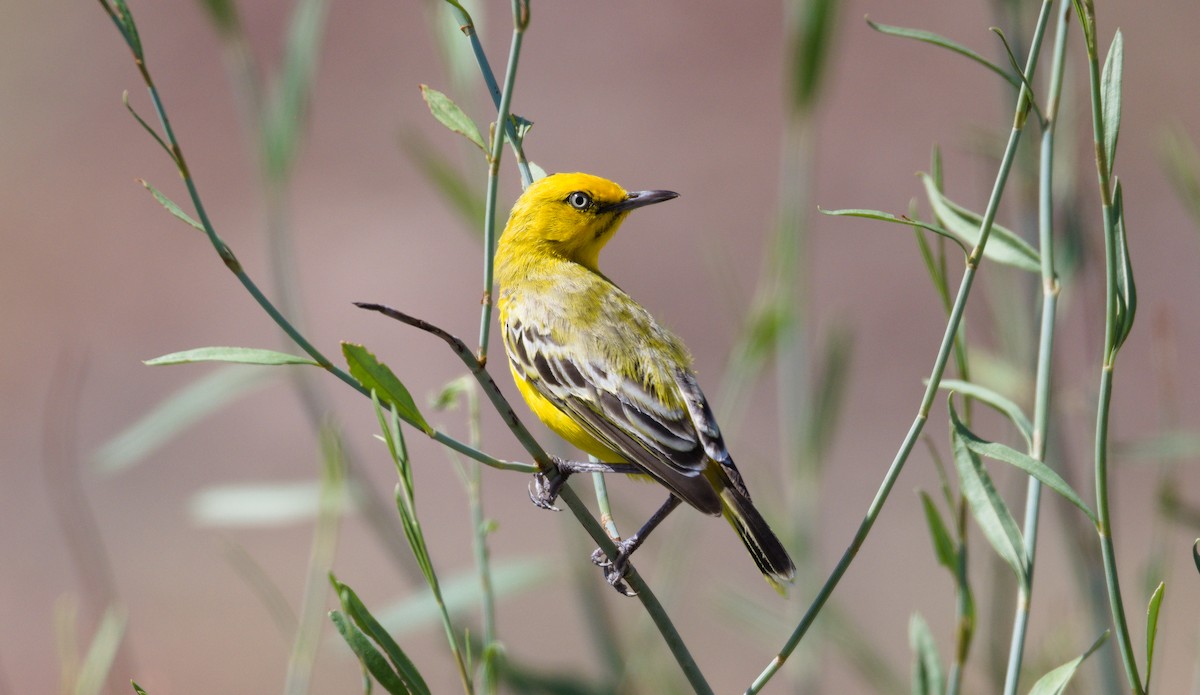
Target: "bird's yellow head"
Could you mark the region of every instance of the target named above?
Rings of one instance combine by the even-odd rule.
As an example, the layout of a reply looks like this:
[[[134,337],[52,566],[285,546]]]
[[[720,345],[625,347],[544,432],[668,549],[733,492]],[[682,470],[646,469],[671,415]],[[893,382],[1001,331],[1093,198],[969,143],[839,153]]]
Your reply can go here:
[[[533,252],[550,253],[576,262],[598,272],[598,254],[612,237],[630,210],[677,197],[677,192],[658,190],[628,192],[614,182],[585,173],[561,173],[548,176],[530,185],[515,204],[500,243],[500,252]]]

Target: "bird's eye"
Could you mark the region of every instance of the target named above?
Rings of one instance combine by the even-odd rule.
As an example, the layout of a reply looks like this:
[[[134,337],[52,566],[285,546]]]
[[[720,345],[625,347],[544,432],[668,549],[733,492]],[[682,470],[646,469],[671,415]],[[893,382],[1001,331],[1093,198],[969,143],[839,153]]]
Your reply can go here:
[[[573,192],[566,199],[571,206],[579,210],[583,210],[589,208],[592,204],[592,200],[590,196],[582,192]]]

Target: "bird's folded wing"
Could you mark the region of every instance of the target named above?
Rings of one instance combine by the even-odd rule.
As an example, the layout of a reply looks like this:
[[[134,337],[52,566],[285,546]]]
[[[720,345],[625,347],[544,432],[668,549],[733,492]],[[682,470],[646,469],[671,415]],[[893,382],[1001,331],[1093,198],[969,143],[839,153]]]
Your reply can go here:
[[[712,514],[720,513],[720,503],[712,484],[702,474],[709,464],[709,456],[704,438],[698,435],[686,403],[681,399],[663,399],[646,387],[639,375],[626,373],[599,354],[580,359],[582,352],[560,344],[548,335],[510,320],[505,335],[513,368],[544,397],[569,416],[595,438],[637,465],[701,511]]]

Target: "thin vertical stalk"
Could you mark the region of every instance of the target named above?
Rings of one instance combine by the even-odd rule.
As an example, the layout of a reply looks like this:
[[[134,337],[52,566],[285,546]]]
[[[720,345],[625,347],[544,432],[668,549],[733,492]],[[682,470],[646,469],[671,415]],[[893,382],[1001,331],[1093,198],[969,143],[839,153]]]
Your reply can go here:
[[[494,130],[488,162],[489,166],[486,198],[484,230],[484,287],[481,313],[479,347],[477,356],[481,364],[486,364],[491,323],[494,279],[494,258],[496,242],[496,203],[500,162],[503,150],[503,144],[510,125],[510,105],[524,33],[529,21],[529,0],[512,0],[514,27],[504,85],[497,108],[496,126]],[[514,131],[511,136],[515,143],[519,138]]]
[[[1030,455],[1040,461],[1045,461],[1050,417],[1050,398],[1054,329],[1059,288],[1054,266],[1053,225],[1053,181],[1054,139],[1063,80],[1063,70],[1071,5],[1070,0],[1060,0],[1060,7],[1039,161],[1039,245],[1043,299],[1039,346],[1036,371],[1034,417]],[[1027,554],[1026,569],[1028,584],[1020,587],[1012,632],[1004,686],[1004,695],[1016,695],[1032,599],[1032,581],[1034,572],[1040,512],[1041,482],[1032,476],[1028,480],[1023,532]]]
[[[452,12],[460,26],[460,29],[469,40],[483,79],[491,97],[495,108],[500,109],[502,93],[478,36],[472,19],[458,3],[450,3]],[[523,187],[527,187],[533,181],[528,161],[523,151],[523,142],[517,137],[515,125],[507,118],[502,125],[516,157],[522,180]],[[524,14],[526,26],[528,22],[528,1],[523,2],[525,10]]]
[[[1112,533],[1108,479],[1108,434],[1114,369],[1118,350],[1117,253],[1117,221],[1114,214],[1111,169],[1104,146],[1106,125],[1103,120],[1103,106],[1101,96],[1101,74],[1098,55],[1094,9],[1090,0],[1076,3],[1087,41],[1089,79],[1095,152],[1104,234],[1106,291],[1105,300],[1105,335],[1099,389],[1095,438],[1095,479],[1099,537],[1111,611],[1120,651],[1131,693],[1143,695],[1145,691],[1141,681],[1127,624],[1116,564]]]
[[[1046,0],[1041,9],[1024,71],[1025,82],[1020,90],[1015,110],[1013,125],[987,206],[981,222],[979,241],[969,255],[957,295],[916,416],[851,542],[795,629],[776,656],[746,690],[747,695],[759,692],[786,661],[804,636],[856,556],[875,522],[926,422],[956,337],[983,251],[991,233],[1000,202],[1032,102],[1032,96],[1025,85],[1033,77],[1051,6],[1050,0]]]

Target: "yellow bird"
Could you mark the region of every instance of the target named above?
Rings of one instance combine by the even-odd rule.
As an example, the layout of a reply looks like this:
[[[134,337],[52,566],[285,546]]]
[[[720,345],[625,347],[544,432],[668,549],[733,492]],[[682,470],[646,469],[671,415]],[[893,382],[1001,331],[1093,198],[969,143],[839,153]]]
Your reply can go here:
[[[769,583],[778,590],[795,576],[795,564],[755,507],[722,438],[720,430],[693,373],[691,357],[683,343],[598,270],[598,255],[631,210],[678,197],[673,191],[627,191],[609,180],[581,173],[551,175],[532,184],[516,202],[498,244],[495,265],[503,340],[517,387],[532,411],[553,431],[603,464],[560,462],[560,476],[553,482],[539,474],[529,489],[537,505],[550,509],[568,474],[583,471],[621,472],[647,475],[670,490],[670,497],[639,531],[618,544],[618,557],[609,559],[598,549],[592,560],[604,568],[607,581],[624,593],[628,558],[655,526],[683,501],[708,515],[723,515],[735,529]]]

